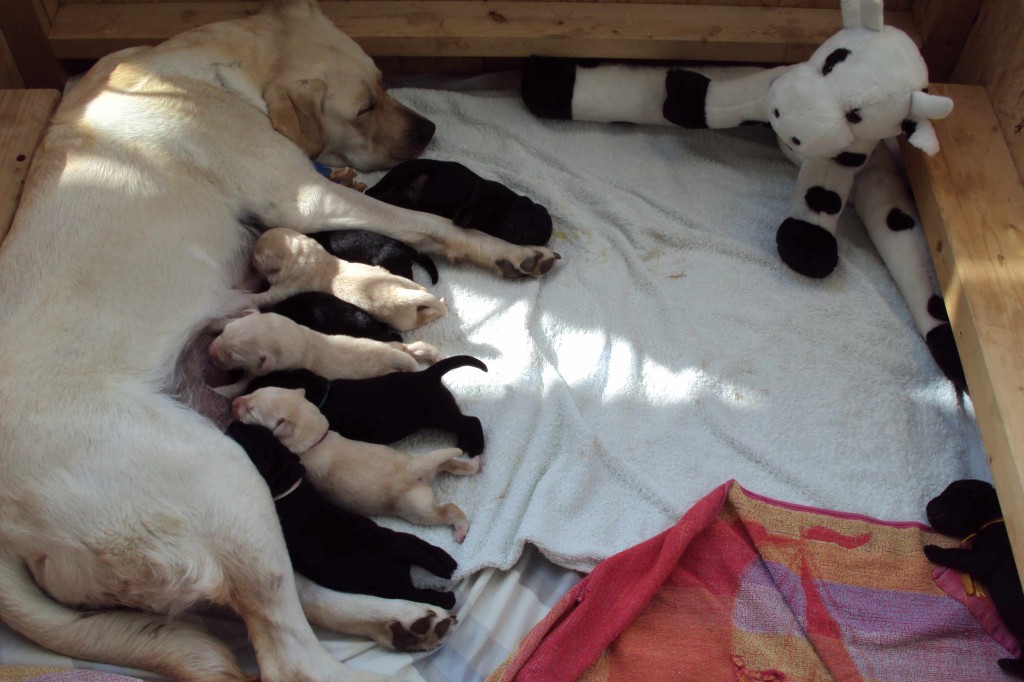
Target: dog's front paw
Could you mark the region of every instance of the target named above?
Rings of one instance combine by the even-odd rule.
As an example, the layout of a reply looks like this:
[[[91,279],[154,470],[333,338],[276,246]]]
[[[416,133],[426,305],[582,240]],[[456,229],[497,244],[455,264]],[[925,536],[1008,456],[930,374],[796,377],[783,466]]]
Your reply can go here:
[[[923,550],[924,554],[932,563],[939,564],[942,554],[942,548],[936,545],[924,545]]]
[[[409,613],[389,623],[387,627],[389,640],[386,642],[378,640],[382,645],[397,651],[423,651],[435,648],[444,642],[450,635],[457,621],[455,616],[449,612],[408,601]]]
[[[549,271],[557,260],[562,259],[559,254],[545,247],[525,247],[517,250],[514,256],[501,258],[495,261],[495,264],[505,278],[510,279],[518,279],[526,277],[539,277]]]

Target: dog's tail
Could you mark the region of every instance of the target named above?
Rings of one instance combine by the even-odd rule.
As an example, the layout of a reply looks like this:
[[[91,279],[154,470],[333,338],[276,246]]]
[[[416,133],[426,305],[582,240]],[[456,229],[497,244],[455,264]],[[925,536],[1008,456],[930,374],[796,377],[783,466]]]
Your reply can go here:
[[[486,372],[488,371],[486,364],[480,360],[472,356],[466,355],[458,355],[443,359],[423,371],[424,374],[430,374],[431,378],[439,378],[455,369],[466,366],[471,366]]]
[[[78,611],[59,604],[39,588],[22,560],[11,551],[0,551],[0,619],[19,633],[45,647],[68,656],[154,671],[188,682],[238,682],[245,679],[226,646],[198,628],[185,622],[136,611],[120,610],[94,611]]]
[[[439,276],[435,263],[428,255],[416,252],[414,256],[414,261],[423,267],[427,272],[431,279],[432,284],[438,284]]]

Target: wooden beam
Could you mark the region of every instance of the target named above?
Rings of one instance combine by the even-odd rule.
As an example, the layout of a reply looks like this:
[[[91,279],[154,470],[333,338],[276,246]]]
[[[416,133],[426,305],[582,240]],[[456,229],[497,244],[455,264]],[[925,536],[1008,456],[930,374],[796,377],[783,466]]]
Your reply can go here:
[[[0,88],[5,89],[20,88],[24,87],[24,83],[8,44],[5,36],[0,31]]]
[[[0,161],[0,240],[1,244],[9,231],[20,196],[22,187],[33,157],[52,114],[61,98],[57,90],[0,90]]]
[[[981,7],[982,0],[915,0],[913,7],[913,15],[917,28],[921,35],[921,52],[928,66],[930,79],[937,82],[944,82],[948,81],[964,48]]]
[[[978,422],[1019,569],[1024,575],[1024,343],[1020,342],[1024,327],[1024,186],[1018,177],[989,99],[983,87],[960,85],[932,85],[931,92],[952,97],[956,104],[950,117],[935,124],[942,151],[930,158],[901,142],[918,207],[944,294]]]
[[[784,63],[803,60],[842,25],[838,9],[819,9],[571,2],[514,2],[470,0],[350,0],[321,2],[324,11],[372,56],[487,57],[522,57],[534,54],[556,56]],[[59,58],[93,58],[127,46],[156,43],[178,33],[209,22],[246,16],[259,10],[259,2],[75,3],[62,6],[50,34],[51,45]],[[889,12],[885,20],[917,36],[910,12]]]
[[[0,28],[7,40],[9,47],[26,87],[33,88],[55,88],[62,89],[66,80],[66,75],[56,60],[48,42],[47,27],[43,23],[34,0],[0,0]]]

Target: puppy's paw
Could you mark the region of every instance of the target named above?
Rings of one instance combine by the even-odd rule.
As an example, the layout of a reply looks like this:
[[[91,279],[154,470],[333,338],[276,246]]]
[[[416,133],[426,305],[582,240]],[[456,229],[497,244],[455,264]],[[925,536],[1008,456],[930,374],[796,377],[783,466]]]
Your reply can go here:
[[[933,563],[939,564],[941,559],[942,553],[943,552],[942,548],[936,545],[924,545],[923,551],[927,558]]]
[[[437,348],[423,341],[419,341],[405,345],[405,351],[410,355],[419,361],[431,365],[441,360],[443,356]]]
[[[435,648],[448,639],[457,621],[453,614],[437,608],[411,602],[404,602],[403,615],[387,624],[385,637],[375,638],[381,646],[398,651],[423,651]]]
[[[506,256],[495,261],[495,265],[504,277],[508,279],[518,279],[526,277],[539,277],[549,271],[557,260],[561,258],[559,254],[545,247],[525,247],[515,250]]]

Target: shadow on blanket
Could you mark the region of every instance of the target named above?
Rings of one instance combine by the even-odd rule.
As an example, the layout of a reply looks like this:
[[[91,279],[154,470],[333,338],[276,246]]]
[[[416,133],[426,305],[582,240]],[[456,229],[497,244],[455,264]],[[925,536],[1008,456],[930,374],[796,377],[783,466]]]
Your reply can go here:
[[[573,589],[523,641],[518,651],[489,678],[490,682],[641,679],[648,681],[708,680],[809,681],[1010,680],[993,661],[1005,652],[961,603],[944,592],[932,579],[932,567],[920,552],[927,543],[949,544],[949,540],[916,523],[889,523],[784,504],[756,496],[730,481],[706,496],[671,529],[605,561]]]

